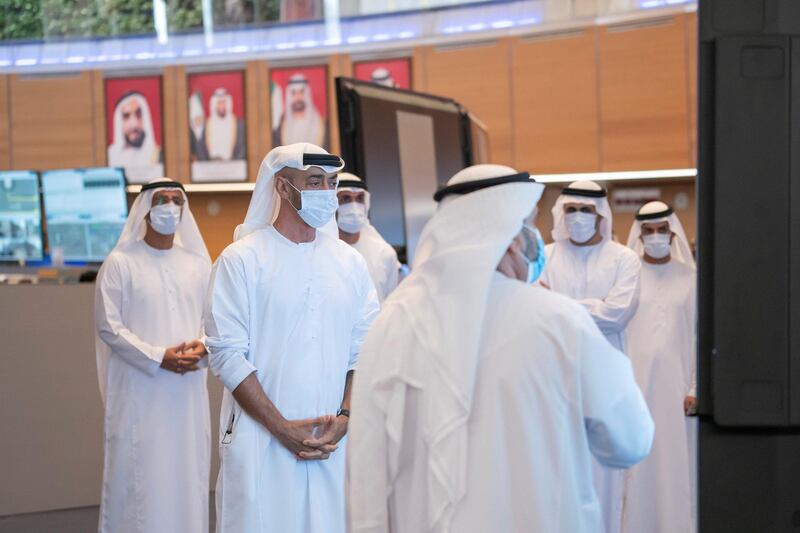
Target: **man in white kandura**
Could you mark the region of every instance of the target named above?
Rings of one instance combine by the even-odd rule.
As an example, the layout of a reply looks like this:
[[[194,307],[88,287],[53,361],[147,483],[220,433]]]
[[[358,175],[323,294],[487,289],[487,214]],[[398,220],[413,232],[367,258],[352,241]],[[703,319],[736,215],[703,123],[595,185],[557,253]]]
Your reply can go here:
[[[537,229],[533,225],[543,186],[510,168],[497,165],[478,165],[458,172],[435,197],[441,205],[422,232],[412,272],[389,299],[365,340],[354,390],[348,454],[348,503],[350,533],[514,533],[523,531],[557,533],[597,533],[603,528],[600,504],[592,488],[591,455],[607,465],[626,468],[647,456],[654,428],[627,358],[608,343],[583,307],[561,295],[529,284],[537,278],[542,250]]]
[[[337,222],[341,239],[356,249],[365,258],[380,301],[383,302],[397,286],[400,266],[395,250],[383,238],[371,224],[368,218],[370,206],[370,194],[365,183],[358,177],[349,173],[339,173]]]
[[[220,443],[221,470],[216,488],[217,533],[343,533],[345,529],[344,475],[345,459],[342,440],[348,427],[350,387],[362,340],[380,306],[364,258],[337,237],[335,224],[337,172],[343,167],[343,160],[314,145],[301,143],[274,148],[263,160],[245,222],[236,229],[235,242],[225,249],[216,263],[209,292],[205,322],[211,370],[226,385],[221,410]]]
[[[95,310],[97,364],[100,390],[105,406],[105,456],[99,527],[100,533],[207,533],[210,456],[210,422],[202,330],[203,304],[211,269],[209,254],[192,215],[181,184],[163,179],[146,184],[134,203],[118,243],[104,263],[97,278]]]
[[[633,251],[611,239],[612,215],[607,199],[607,191],[592,181],[579,181],[571,184],[563,190],[552,210],[554,224],[553,233],[554,243],[547,246],[548,265],[542,277],[542,285],[577,301],[587,309],[601,331],[613,346],[625,353],[625,329],[636,311],[639,294],[640,261]],[[603,508],[607,533],[619,533],[623,501],[623,472],[595,464],[595,487]]]
[[[639,210],[629,236],[628,244],[643,260],[639,309],[627,328],[629,351],[636,377],[658,428],[650,457],[625,474],[625,505],[623,515],[623,532],[628,533],[690,533],[696,530],[695,497],[697,430],[697,419],[685,417],[695,410],[695,298],[696,276],[695,263],[682,225],[670,206],[662,202],[650,202]]]

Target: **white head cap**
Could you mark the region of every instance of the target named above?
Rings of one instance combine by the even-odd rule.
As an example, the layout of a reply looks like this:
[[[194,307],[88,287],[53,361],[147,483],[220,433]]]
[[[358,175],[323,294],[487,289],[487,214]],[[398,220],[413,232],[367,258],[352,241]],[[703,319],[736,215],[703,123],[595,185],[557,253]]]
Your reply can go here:
[[[695,268],[695,261],[687,237],[680,221],[671,206],[661,201],[654,201],[646,204],[638,211],[628,237],[627,246],[632,249],[642,258],[644,251],[644,247],[641,237],[641,228],[643,223],[653,223],[668,222],[670,230],[675,234],[670,247],[671,259]]]
[[[292,168],[304,171],[312,167],[318,167],[327,173],[339,172],[345,164],[340,157],[330,154],[320,147],[309,143],[296,143],[285,146],[279,146],[271,150],[264,159],[260,167],[256,183],[244,222],[237,227],[234,233],[234,240],[238,240],[253,232],[273,224],[278,215],[280,207],[280,198],[275,191],[274,177],[277,172],[284,168]],[[338,230],[334,219],[320,230],[338,238]]]
[[[554,241],[569,241],[570,237],[565,221],[564,204],[569,203],[576,203],[593,205],[598,213],[602,218],[599,229],[604,241],[612,241],[612,213],[607,198],[607,191],[598,184],[592,181],[575,181],[564,189],[552,209],[552,213],[554,224],[552,234]]]

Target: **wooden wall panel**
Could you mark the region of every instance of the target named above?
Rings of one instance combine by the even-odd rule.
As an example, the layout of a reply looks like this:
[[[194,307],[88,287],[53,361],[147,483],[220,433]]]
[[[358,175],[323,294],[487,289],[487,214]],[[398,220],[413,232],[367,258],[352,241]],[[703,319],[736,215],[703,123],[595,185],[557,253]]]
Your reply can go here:
[[[10,111],[9,88],[9,77],[6,75],[0,75],[0,169],[11,169],[11,154],[10,145],[11,141],[10,134],[10,119],[9,115]]]
[[[687,74],[686,61],[685,15],[681,15],[656,21],[599,28],[600,86],[602,153],[602,170],[624,170],[682,168],[689,167]]]
[[[49,76],[10,76],[9,91],[11,102],[11,120],[12,136],[11,157],[14,169],[51,169],[69,167],[91,166],[95,163],[92,90],[92,75],[89,70],[71,75]]]
[[[237,225],[243,222],[248,208],[251,196],[249,193],[220,193],[216,194],[200,193],[189,193],[189,200],[191,208],[212,259],[216,259],[226,246],[233,242],[233,233]]]
[[[182,182],[187,183],[191,182],[191,151],[189,133],[188,102],[188,79],[185,67],[181,66],[176,67],[175,88],[174,105],[175,133],[174,146],[178,162],[178,172],[177,179]]]
[[[570,32],[538,37],[514,39],[512,43],[512,107],[514,115],[513,141],[516,168],[542,173],[573,172],[592,172],[600,170],[599,146],[596,56],[595,50],[596,32],[594,27]]]
[[[186,183],[190,182],[189,175],[190,171],[188,129],[188,118],[179,123],[180,114],[182,109],[185,118],[188,114],[186,92],[186,78],[185,67],[181,66],[164,67],[162,75],[162,126],[163,134],[162,145],[164,149],[164,164],[166,177]],[[184,147],[186,152],[181,151]]]
[[[560,172],[681,167],[693,165],[696,148],[696,15],[692,13],[632,24],[577,30],[572,34],[549,35],[440,46],[420,46],[412,49],[412,83],[415,90],[451,97],[464,104],[489,126],[491,160],[539,172]],[[41,169],[106,164],[103,75],[102,71],[88,71],[72,75],[22,76],[0,75],[0,167],[33,168]],[[190,181],[190,161],[187,122],[185,66],[170,66],[163,69],[163,121],[166,173],[177,180]],[[268,62],[256,59],[245,64],[249,179],[254,180],[263,156],[271,149],[271,134]],[[331,150],[339,151],[334,80],[337,75],[353,75],[352,58],[344,53],[328,56]]]
[[[427,92],[427,82],[426,71],[427,67],[426,62],[426,58],[432,49],[432,47],[426,46],[414,47],[412,51],[411,70],[412,68],[411,76],[412,90],[419,92]]]
[[[246,109],[248,176],[250,181],[256,180],[261,162],[270,149],[271,141],[271,134],[269,86],[267,74],[267,63],[263,61],[252,61],[247,63],[245,73],[245,89]]]
[[[95,166],[107,166],[106,124],[105,115],[105,95],[103,74],[102,71],[94,70],[91,74],[92,98],[92,121],[93,143],[92,147]]]
[[[698,34],[697,17],[696,13],[689,13],[686,19],[687,51],[688,86],[689,108],[689,130],[690,152],[692,166],[697,166],[697,145],[698,81]]]
[[[340,154],[340,141],[339,134],[335,79],[339,76],[353,77],[353,64],[351,56],[347,54],[337,54],[329,56],[328,71],[328,106],[330,119],[329,124],[329,128],[330,144],[329,151],[336,154]]]
[[[457,46],[440,46],[425,51],[425,86],[427,92],[452,98],[464,105],[488,125],[490,140],[490,158],[494,163],[512,165],[514,161],[512,137],[512,114],[510,98],[510,38],[500,40],[466,44]]]

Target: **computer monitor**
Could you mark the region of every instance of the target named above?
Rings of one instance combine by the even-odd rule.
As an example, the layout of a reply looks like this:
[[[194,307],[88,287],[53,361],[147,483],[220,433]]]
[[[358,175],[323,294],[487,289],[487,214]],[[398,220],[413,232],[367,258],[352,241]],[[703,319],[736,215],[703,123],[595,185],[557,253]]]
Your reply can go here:
[[[341,77],[336,80],[341,151],[348,171],[359,175],[368,185],[371,197],[371,222],[386,240],[398,250],[400,256],[410,263],[423,228],[436,209],[432,194],[452,176],[471,163],[469,120],[466,109],[453,100],[427,94],[384,87],[371,83]]]
[[[43,244],[41,214],[38,176],[36,172],[28,171],[0,171],[0,261],[38,261],[43,259]]]
[[[42,174],[44,205],[47,224],[48,246],[51,256],[56,248],[62,248],[64,261],[85,262],[102,262],[116,243],[127,218],[128,208],[125,193],[125,177],[121,168],[86,168],[49,171]]]

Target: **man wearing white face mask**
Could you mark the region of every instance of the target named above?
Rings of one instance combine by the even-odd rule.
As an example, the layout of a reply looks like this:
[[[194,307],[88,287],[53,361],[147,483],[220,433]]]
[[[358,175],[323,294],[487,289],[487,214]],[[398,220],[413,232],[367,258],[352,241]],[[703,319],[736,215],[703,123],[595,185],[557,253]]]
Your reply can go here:
[[[400,265],[395,251],[369,222],[368,216],[370,201],[370,197],[366,184],[358,177],[349,173],[340,173],[337,194],[339,205],[337,212],[337,222],[341,239],[355,248],[365,258],[381,303],[397,286]]]
[[[586,308],[603,334],[614,347],[626,354],[625,329],[636,311],[639,295],[640,261],[634,252],[611,239],[612,215],[607,199],[607,191],[592,181],[579,181],[571,184],[563,190],[552,210],[554,222],[553,235],[554,243],[547,246],[548,265],[542,277],[542,285],[574,299]],[[620,472],[595,464],[595,487],[602,503],[607,533],[619,533],[623,500],[623,478]]]
[[[648,203],[639,210],[629,235],[628,246],[642,257],[641,296],[638,310],[627,329],[629,350],[635,374],[658,428],[651,456],[626,473],[623,531],[627,533],[651,533],[692,532],[696,530],[695,500],[695,470],[697,438],[697,419],[685,417],[695,409],[695,302],[696,270],[689,244],[680,221],[669,205],[659,201]]]
[[[583,307],[563,296],[533,285],[544,253],[535,223],[535,206],[544,188],[525,174],[501,165],[477,165],[460,171],[434,196],[440,206],[421,234],[413,271],[388,300],[365,341],[353,398],[353,415],[348,453],[349,515],[351,533],[514,533],[523,531],[557,533],[597,533],[603,529],[600,505],[591,485],[591,456],[616,467],[629,467],[648,453],[654,428],[626,357],[608,343]]]
[[[193,533],[208,532],[208,495],[210,459],[210,425],[202,325],[203,303],[211,268],[210,259],[180,183],[161,179],[144,186],[134,203],[117,245],[103,264],[96,281],[96,352],[100,390],[105,406],[105,457],[99,528],[100,533],[124,532]]]
[[[345,533],[344,448],[349,416],[350,389],[363,337],[380,306],[363,256],[338,238],[335,221],[337,173],[344,166],[342,159],[306,142],[274,148],[264,159],[244,223],[236,228],[235,242],[224,250],[215,266],[207,302],[205,319],[211,371],[225,384],[221,413],[219,443],[221,467],[216,489],[217,533]]]

